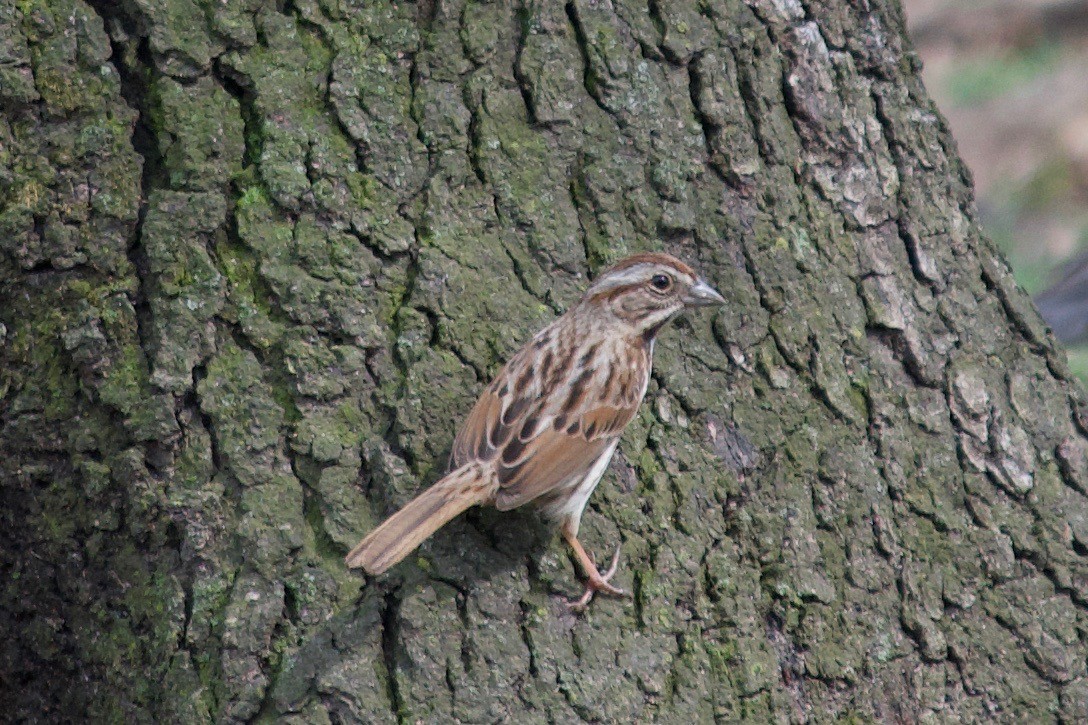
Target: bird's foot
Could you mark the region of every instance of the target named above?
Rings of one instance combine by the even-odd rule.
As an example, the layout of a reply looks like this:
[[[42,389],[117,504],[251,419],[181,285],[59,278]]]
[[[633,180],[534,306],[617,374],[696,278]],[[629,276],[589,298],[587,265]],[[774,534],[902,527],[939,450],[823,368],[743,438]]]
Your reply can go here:
[[[603,574],[598,571],[591,557],[589,562],[591,566],[586,569],[587,580],[585,592],[578,600],[567,601],[567,606],[571,611],[580,612],[584,611],[597,592],[613,596],[623,596],[627,594],[624,590],[609,583],[609,581],[617,571],[620,554],[620,546],[618,545],[608,569]]]

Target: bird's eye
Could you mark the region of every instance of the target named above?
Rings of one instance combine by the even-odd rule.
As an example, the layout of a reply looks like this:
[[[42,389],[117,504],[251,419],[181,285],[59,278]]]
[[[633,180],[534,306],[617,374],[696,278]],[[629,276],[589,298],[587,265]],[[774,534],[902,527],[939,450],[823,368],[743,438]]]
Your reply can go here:
[[[668,290],[672,284],[672,280],[668,275],[662,274],[658,274],[651,277],[650,284],[655,290],[663,292]]]

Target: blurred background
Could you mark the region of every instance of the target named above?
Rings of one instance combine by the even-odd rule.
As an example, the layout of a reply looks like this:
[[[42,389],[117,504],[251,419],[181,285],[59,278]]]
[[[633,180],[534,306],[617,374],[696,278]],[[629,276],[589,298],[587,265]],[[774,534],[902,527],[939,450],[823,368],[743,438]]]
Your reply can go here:
[[[1088,258],[1076,257],[1088,248],[1088,0],[903,0],[914,45],[923,59],[925,84],[949,122],[963,158],[973,171],[981,220],[990,237],[1004,250],[1019,281],[1034,297],[1052,285],[1057,287],[1037,300],[1052,326],[1069,344],[1071,366],[1082,379],[1088,380],[1088,344],[1075,344],[1080,326],[1088,326]]]

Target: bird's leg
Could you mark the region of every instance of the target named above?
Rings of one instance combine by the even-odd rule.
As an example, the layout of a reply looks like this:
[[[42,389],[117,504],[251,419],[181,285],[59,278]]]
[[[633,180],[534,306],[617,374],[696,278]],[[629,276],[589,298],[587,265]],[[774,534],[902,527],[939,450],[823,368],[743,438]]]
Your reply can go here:
[[[561,530],[563,537],[572,548],[587,579],[586,589],[581,598],[567,603],[572,610],[580,611],[585,608],[597,592],[601,592],[615,596],[622,596],[627,593],[622,589],[612,585],[608,582],[616,572],[620,554],[620,546],[618,545],[608,569],[603,575],[599,572],[592,557],[585,550],[570,526],[564,523]]]

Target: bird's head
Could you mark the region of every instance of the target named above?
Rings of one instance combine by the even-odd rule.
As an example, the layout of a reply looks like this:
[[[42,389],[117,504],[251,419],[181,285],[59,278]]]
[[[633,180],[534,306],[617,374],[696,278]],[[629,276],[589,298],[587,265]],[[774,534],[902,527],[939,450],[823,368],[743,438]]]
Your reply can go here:
[[[687,308],[722,305],[726,301],[716,290],[699,277],[691,267],[670,255],[659,253],[644,253],[625,258],[601,273],[585,293],[581,304],[595,308],[633,328],[632,332],[652,339],[664,324]]]

